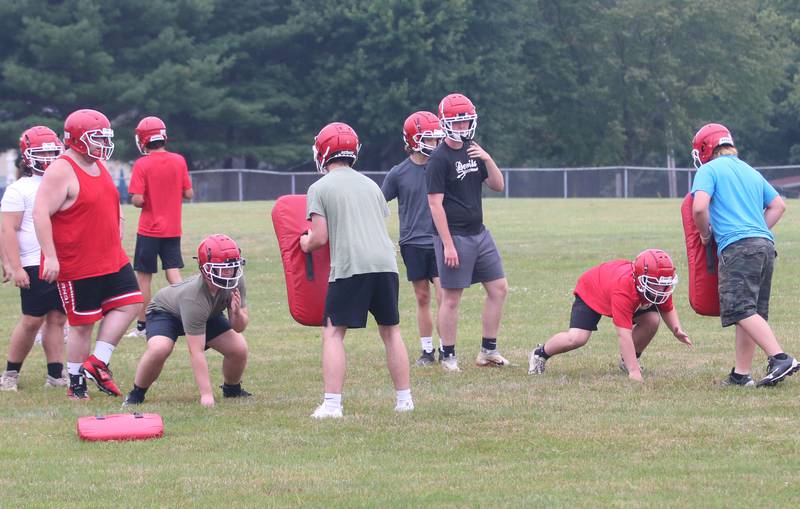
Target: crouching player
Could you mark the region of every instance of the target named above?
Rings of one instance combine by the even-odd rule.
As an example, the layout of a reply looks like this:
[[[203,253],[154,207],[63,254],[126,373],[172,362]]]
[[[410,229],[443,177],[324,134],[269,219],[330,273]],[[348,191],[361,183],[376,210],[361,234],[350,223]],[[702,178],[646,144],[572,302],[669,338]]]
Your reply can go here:
[[[133,388],[125,399],[125,405],[141,404],[149,387],[158,377],[179,336],[186,335],[191,364],[200,393],[202,406],[214,406],[214,399],[204,350],[211,348],[223,354],[223,397],[230,398],[252,396],[241,388],[241,379],[247,362],[248,348],[242,333],[248,324],[248,314],[245,297],[245,287],[242,268],[245,262],[236,243],[226,235],[216,234],[206,238],[198,247],[199,274],[158,291],[149,304],[146,317],[147,349],[138,365]],[[221,312],[227,308],[228,318]]]
[[[617,330],[622,358],[620,368],[628,373],[630,379],[643,382],[638,359],[651,341],[658,330],[661,315],[676,339],[691,348],[692,342],[682,328],[671,297],[677,282],[674,264],[666,252],[658,249],[647,249],[638,255],[634,261],[624,260],[613,260],[591,268],[580,277],[574,291],[575,299],[573,304],[569,330],[554,335],[543,345],[539,344],[529,357],[529,374],[544,374],[546,361],[552,356],[576,349],[586,344],[603,315],[611,317]]]

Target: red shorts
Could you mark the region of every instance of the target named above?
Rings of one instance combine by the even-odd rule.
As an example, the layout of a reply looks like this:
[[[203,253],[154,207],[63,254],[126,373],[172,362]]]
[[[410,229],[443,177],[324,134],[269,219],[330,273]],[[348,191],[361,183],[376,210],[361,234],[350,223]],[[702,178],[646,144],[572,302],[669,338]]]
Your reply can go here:
[[[81,325],[92,324],[100,320],[110,310],[127,305],[144,302],[132,266],[128,263],[115,273],[71,281],[61,281],[57,283],[60,296],[70,325]]]

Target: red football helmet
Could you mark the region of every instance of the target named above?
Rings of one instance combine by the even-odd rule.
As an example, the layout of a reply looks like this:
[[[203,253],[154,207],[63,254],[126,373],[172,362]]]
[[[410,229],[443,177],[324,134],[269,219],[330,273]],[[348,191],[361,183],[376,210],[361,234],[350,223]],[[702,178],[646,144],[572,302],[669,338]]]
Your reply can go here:
[[[722,145],[726,145],[735,146],[731,133],[725,126],[715,123],[710,123],[702,127],[696,134],[693,139],[693,149],[691,152],[695,168],[697,168],[711,160],[714,149]]]
[[[418,152],[426,156],[430,156],[432,152],[438,145],[445,135],[440,128],[439,121],[436,115],[430,112],[424,111],[419,111],[412,114],[404,121],[403,132],[405,147],[407,151]],[[424,142],[424,138],[432,138],[436,139],[436,144],[432,145]]]
[[[663,304],[671,296],[678,281],[675,271],[675,266],[667,253],[659,249],[648,249],[638,254],[633,263],[634,275],[637,289],[646,300],[654,304]]]
[[[113,138],[114,134],[107,116],[98,111],[89,109],[82,109],[74,112],[67,117],[64,127],[64,142],[67,147],[94,159],[109,160],[114,150]]]
[[[49,165],[63,152],[64,148],[56,133],[47,127],[43,126],[35,126],[28,129],[22,133],[19,144],[20,152],[23,164],[28,167],[33,171],[39,174],[43,173]]]
[[[226,289],[235,288],[243,274],[243,268],[245,261],[241,256],[241,251],[236,242],[226,235],[222,234],[214,234],[205,238],[198,247],[197,259],[203,277],[219,288]]]
[[[154,116],[150,116],[142,119],[137,126],[135,130],[135,142],[140,153],[144,155],[148,153],[146,146],[150,142],[167,140],[166,127],[164,123],[160,118]]]
[[[439,112],[438,116],[441,127],[447,137],[454,141],[460,142],[473,139],[477,125],[477,121],[478,117],[473,103],[465,96],[461,94],[456,93],[445,96],[441,101],[439,105]],[[470,121],[469,128],[462,130],[454,130],[452,126],[454,122],[460,121]]]
[[[320,173],[326,173],[326,167],[329,161],[336,158],[347,158],[352,160],[351,166],[356,162],[361,146],[357,134],[352,127],[344,123],[339,122],[336,122],[325,125],[315,138],[315,143],[312,148],[317,169]]]

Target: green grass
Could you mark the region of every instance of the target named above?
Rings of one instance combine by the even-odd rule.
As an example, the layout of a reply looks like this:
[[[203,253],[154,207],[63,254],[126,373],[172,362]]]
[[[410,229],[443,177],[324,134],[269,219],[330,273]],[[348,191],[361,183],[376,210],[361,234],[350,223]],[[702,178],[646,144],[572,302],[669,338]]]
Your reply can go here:
[[[190,251],[206,233],[225,232],[239,241],[246,257],[251,325],[245,333],[252,353],[243,386],[257,395],[250,401],[221,401],[210,411],[200,407],[183,339],[141,410],[160,413],[166,422],[163,440],[123,443],[83,443],[76,437],[76,417],[118,411],[120,402],[93,391],[89,403],[68,401],[63,393],[43,388],[44,364],[41,348],[36,347],[23,368],[19,393],[0,393],[0,507],[534,507],[787,507],[800,504],[799,380],[795,377],[773,389],[745,390],[719,387],[733,362],[733,330],[722,330],[717,319],[697,317],[688,306],[685,278],[676,292],[677,309],[697,348],[690,352],[663,329],[643,357],[646,383],[638,387],[617,371],[618,347],[612,325],[605,319],[586,347],[551,360],[544,377],[527,376],[527,354],[531,348],[567,326],[574,282],[591,265],[616,257],[630,258],[646,247],[662,247],[673,256],[683,276],[686,272],[678,200],[485,200],[485,218],[499,245],[509,278],[510,292],[499,340],[500,349],[516,366],[504,370],[473,367],[471,361],[479,346],[482,291],[477,286],[464,293],[458,344],[463,373],[447,376],[438,368],[412,369],[412,387],[417,409],[410,415],[395,415],[393,394],[375,324],[347,334],[348,374],[344,395],[345,419],[318,423],[308,417],[322,395],[319,330],[298,325],[289,317],[281,264],[269,215],[271,202],[193,204],[185,207],[184,251],[191,274]],[[800,352],[797,311],[800,228],[797,201],[790,201],[787,215],[776,229],[779,256],[774,277],[771,322],[787,351]],[[123,340],[113,359],[114,374],[124,391],[129,390],[144,341]],[[410,284],[401,285],[401,327],[412,361],[419,349]],[[0,330],[7,337],[19,313],[18,292],[7,285],[0,295]],[[137,213],[129,207],[126,246],[131,254]],[[208,354],[214,385],[220,384],[220,355]],[[391,236],[397,238],[396,215],[389,220]]]

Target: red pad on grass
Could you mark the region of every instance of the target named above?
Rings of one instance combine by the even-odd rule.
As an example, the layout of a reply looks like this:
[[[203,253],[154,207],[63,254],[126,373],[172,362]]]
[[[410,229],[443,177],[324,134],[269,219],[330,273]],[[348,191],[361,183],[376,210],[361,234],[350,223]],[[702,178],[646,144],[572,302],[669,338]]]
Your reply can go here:
[[[87,441],[142,440],[162,437],[164,428],[161,416],[157,414],[125,414],[99,415],[79,418],[77,422],[77,431],[80,438]]]
[[[328,245],[324,246],[310,254],[302,253],[299,244],[300,236],[311,228],[311,222],[306,219],[306,195],[284,195],[277,200],[272,210],[272,220],[282,258],[286,283],[289,309],[292,316],[298,323],[311,326],[323,326],[324,307],[330,269],[330,257]]]
[[[720,309],[718,287],[717,259],[716,252],[717,247],[713,239],[705,246],[702,245],[699,232],[694,222],[692,211],[693,197],[690,192],[682,202],[681,211],[685,237],[688,265],[689,303],[693,310],[700,315],[711,316],[720,316]]]

